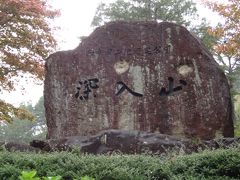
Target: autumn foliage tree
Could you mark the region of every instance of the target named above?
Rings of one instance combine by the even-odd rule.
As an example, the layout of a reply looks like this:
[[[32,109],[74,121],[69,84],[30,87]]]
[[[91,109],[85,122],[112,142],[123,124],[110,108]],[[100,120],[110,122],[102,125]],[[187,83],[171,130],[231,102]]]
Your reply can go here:
[[[207,6],[212,10],[220,15],[224,20],[224,22],[219,24],[215,27],[209,29],[209,33],[214,36],[218,39],[217,44],[213,47],[216,54],[220,63],[224,66],[223,67],[229,78],[231,87],[233,84],[237,73],[238,75],[240,68],[240,0],[227,0],[223,3],[219,3],[218,1],[203,0],[206,6]]]
[[[9,91],[14,90],[16,83],[16,79],[26,74],[35,79],[42,79],[44,70],[43,67],[45,58],[54,50],[56,43],[52,33],[52,29],[48,21],[58,15],[58,11],[54,10],[47,4],[47,0],[0,0],[0,84],[0,91],[5,90]],[[5,120],[10,121],[13,115],[17,115],[21,118],[32,118],[30,114],[26,113],[23,109],[16,108],[11,105],[4,102],[5,101],[0,100],[0,120]]]

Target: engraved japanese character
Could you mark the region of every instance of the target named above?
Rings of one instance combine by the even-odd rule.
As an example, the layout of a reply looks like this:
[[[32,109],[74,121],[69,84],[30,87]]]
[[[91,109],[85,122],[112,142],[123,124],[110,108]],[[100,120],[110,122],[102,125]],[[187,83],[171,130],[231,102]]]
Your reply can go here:
[[[140,97],[144,96],[141,94],[133,91],[128,87],[127,86],[127,85],[121,81],[120,81],[115,85],[117,85],[115,95],[117,95],[117,96],[124,92],[126,90],[134,96]]]

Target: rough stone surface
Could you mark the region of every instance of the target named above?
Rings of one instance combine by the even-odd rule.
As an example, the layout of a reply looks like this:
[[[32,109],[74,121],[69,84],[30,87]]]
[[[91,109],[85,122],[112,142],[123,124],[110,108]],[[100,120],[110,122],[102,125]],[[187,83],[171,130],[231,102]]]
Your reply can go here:
[[[102,130],[111,129],[134,130],[172,135],[189,138],[211,139],[217,137],[233,137],[232,107],[228,83],[224,74],[205,47],[183,27],[171,23],[141,22],[114,22],[98,28],[75,49],[70,51],[58,52],[50,56],[46,62],[46,73],[44,93],[48,131],[48,138],[61,138],[69,136],[83,136],[96,134]]]
[[[59,151],[74,150],[79,149],[81,152],[95,154],[107,154],[111,153],[116,152],[127,154],[142,154],[140,153],[149,154],[157,154],[168,153],[172,151],[176,152],[182,152],[189,153],[201,151],[205,149],[230,148],[228,147],[239,147],[240,138],[225,138],[206,141],[194,141],[189,139],[185,139],[177,137],[155,133],[151,133],[135,131],[111,130],[107,130],[101,132],[96,135],[92,136],[75,136],[57,139],[51,139],[44,141],[35,140],[31,144],[34,148],[41,149],[42,152],[47,151]]]
[[[3,142],[5,143],[0,146],[7,150],[11,152],[17,152],[15,151],[20,152],[41,152],[41,149],[40,148],[36,148],[28,144],[16,142]]]
[[[159,155],[165,153],[171,153],[172,151],[176,153],[180,152],[183,153],[187,153],[198,152],[206,149],[210,150],[214,150],[220,148],[229,148],[234,147],[239,148],[240,138],[225,138],[202,141],[197,140],[181,138],[157,133],[151,133],[135,131],[111,130],[105,130],[107,131],[102,131],[95,135],[91,136],[74,136],[62,138],[55,139],[41,140],[33,140],[30,144],[26,144],[17,142],[0,142],[0,151],[3,149],[10,151],[31,152],[43,152],[66,151],[79,150],[79,152],[95,154],[109,154],[117,152],[117,153],[130,154],[154,154]]]

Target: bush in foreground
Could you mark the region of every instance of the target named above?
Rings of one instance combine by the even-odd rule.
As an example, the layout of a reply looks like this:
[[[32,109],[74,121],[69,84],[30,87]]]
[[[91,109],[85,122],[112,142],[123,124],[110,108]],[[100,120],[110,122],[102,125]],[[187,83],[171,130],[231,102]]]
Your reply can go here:
[[[0,180],[18,179],[18,178],[22,171],[26,171],[37,170],[37,177],[47,177],[60,176],[64,179],[78,179],[85,176],[93,177],[97,180],[141,180],[180,179],[240,179],[240,153],[238,148],[234,149],[207,151],[190,155],[168,155],[163,157],[146,155],[98,155],[96,156],[65,152],[46,154],[20,153],[0,152]]]

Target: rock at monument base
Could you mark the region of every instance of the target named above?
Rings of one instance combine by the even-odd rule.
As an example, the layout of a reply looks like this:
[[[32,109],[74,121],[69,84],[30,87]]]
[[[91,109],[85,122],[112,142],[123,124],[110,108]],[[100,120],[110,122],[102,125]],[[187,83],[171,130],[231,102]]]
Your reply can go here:
[[[44,93],[48,131],[48,138],[55,139],[71,136],[84,136],[93,135],[107,129],[133,130],[172,135],[185,138],[213,139],[219,137],[233,137],[232,105],[228,83],[224,73],[204,46],[184,28],[175,24],[165,22],[161,23],[153,22],[114,22],[98,28],[75,49],[70,51],[58,52],[50,56],[46,62],[46,73]],[[129,137],[129,141],[135,141]]]
[[[107,131],[103,131],[96,135],[87,137],[79,136],[68,137],[60,139],[51,139],[44,141],[33,141],[31,144],[33,147],[41,149],[43,151],[64,151],[69,150],[69,151],[77,149],[84,153],[99,154],[107,154],[116,152],[126,154],[152,154],[159,155],[165,153],[175,152],[176,153],[180,152],[189,153],[201,151],[205,149],[211,149],[226,148],[238,146],[239,148],[240,138],[225,138],[216,140],[204,141],[195,142],[189,139],[184,139],[172,136],[155,133],[150,133],[134,131],[108,130]],[[45,147],[41,146],[45,143]]]
[[[1,145],[5,149],[8,151],[13,152],[40,152],[42,151],[40,147],[39,149],[37,146],[37,148],[25,143],[13,142],[5,142],[5,143]]]
[[[210,150],[214,150],[220,148],[224,148],[239,147],[240,142],[240,138],[224,138],[205,141],[195,141],[188,139],[184,139],[172,136],[155,133],[150,133],[135,131],[107,130],[108,131],[103,131],[93,136],[76,136],[63,138],[59,139],[39,140],[33,140],[30,145],[22,143],[14,142],[0,142],[1,149],[5,149],[12,152],[35,152],[39,153],[61,151],[70,151],[86,153],[91,154],[113,154],[117,153],[124,154],[142,154],[157,155],[168,154],[173,152],[176,154],[181,153],[185,153],[189,154],[194,152],[198,152],[206,149]]]

